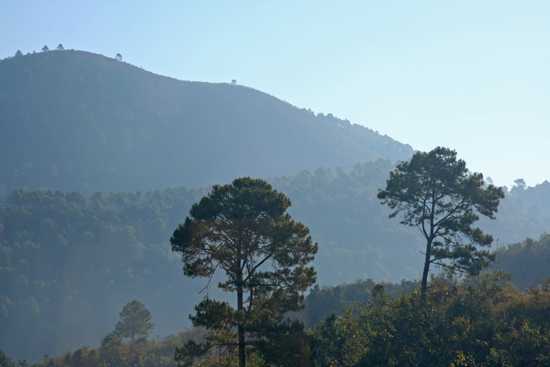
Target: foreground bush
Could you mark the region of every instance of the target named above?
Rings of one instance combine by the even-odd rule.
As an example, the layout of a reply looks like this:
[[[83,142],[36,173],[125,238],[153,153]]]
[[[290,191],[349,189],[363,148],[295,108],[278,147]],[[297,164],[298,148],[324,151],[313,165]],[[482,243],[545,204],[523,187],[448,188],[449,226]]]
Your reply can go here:
[[[498,271],[467,279],[459,284],[445,279],[437,279],[433,281],[427,295],[426,303],[421,308],[419,291],[391,301],[380,284],[373,291],[374,299],[368,303],[359,303],[327,318],[312,330],[313,366],[412,366],[433,367],[448,366],[550,366],[550,282],[546,281],[540,286],[532,288],[528,294],[518,293],[510,283],[508,274]]]

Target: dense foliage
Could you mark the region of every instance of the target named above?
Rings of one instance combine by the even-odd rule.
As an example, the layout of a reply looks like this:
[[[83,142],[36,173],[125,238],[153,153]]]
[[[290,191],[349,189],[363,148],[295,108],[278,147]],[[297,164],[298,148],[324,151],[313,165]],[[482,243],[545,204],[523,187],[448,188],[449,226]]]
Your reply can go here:
[[[147,304],[156,316],[155,321],[162,333],[175,332],[182,329],[187,322],[184,316],[177,316],[173,310],[176,306],[197,300],[193,292],[183,295],[182,287],[192,285],[181,281],[179,262],[166,243],[172,229],[181,219],[181,213],[189,210],[191,204],[201,197],[204,191],[180,188],[171,190],[135,194],[119,193],[106,196],[98,193],[89,198],[79,193],[69,192],[14,191],[0,209],[1,240],[0,245],[0,325],[0,345],[18,358],[36,359],[47,353],[56,354],[84,344],[94,344],[115,324],[117,313],[130,300],[138,298]]]
[[[538,285],[550,276],[550,235],[545,233],[537,240],[533,240],[529,238],[519,243],[509,245],[498,250],[497,255],[498,262],[491,267],[497,269],[501,269],[511,274],[513,282],[521,289],[527,291],[531,286]]]
[[[495,272],[467,279],[460,283],[439,278],[432,282],[423,307],[419,308],[420,296],[419,291],[390,300],[381,285],[374,288],[374,299],[368,303],[359,303],[327,318],[312,330],[314,366],[420,366],[425,367],[456,366],[522,366],[547,366],[550,362],[550,320],[548,312],[550,308],[550,282],[545,282],[541,286],[533,288],[529,294],[518,293],[509,282],[507,273]]]
[[[269,357],[253,351],[248,351],[247,366],[258,367],[287,365],[330,366],[392,366],[437,367],[441,366],[538,367],[547,366],[550,362],[550,279],[533,288],[527,293],[519,292],[509,281],[509,275],[499,270],[460,280],[442,277],[432,279],[423,309],[419,307],[421,297],[418,290],[392,298],[386,291],[388,285],[376,284],[370,289],[372,298],[367,302],[358,302],[331,314],[297,339],[284,338],[287,343],[306,345],[305,354],[288,359],[287,363],[271,364]],[[192,329],[186,332],[156,340],[141,340],[124,342],[109,333],[97,348],[82,347],[54,358],[46,356],[43,363],[35,363],[32,367],[75,367],[129,365],[140,367],[177,366],[172,359],[174,348],[186,340],[202,341],[204,330]],[[215,350],[193,365],[198,367],[213,366],[238,366],[236,353],[225,353],[220,350]],[[283,346],[277,352],[284,353],[287,349]],[[11,361],[4,353],[3,359]]]
[[[312,241],[306,226],[293,220],[286,211],[291,205],[290,200],[264,180],[246,177],[233,180],[231,184],[213,186],[212,191],[191,207],[189,216],[178,226],[170,240],[173,250],[182,256],[184,275],[191,277],[203,277],[211,280],[218,268],[223,274],[224,280],[217,285],[221,290],[234,294],[236,298],[236,308],[227,302],[217,301],[206,296],[195,308],[197,314],[190,316],[194,326],[202,326],[208,330],[205,344],[187,343],[181,348],[176,349],[176,359],[185,366],[191,365],[194,358],[204,355],[212,348],[238,349],[239,366],[245,367],[246,349],[256,348],[261,351],[268,350],[271,357],[276,335],[282,329],[293,334],[303,332],[300,324],[284,324],[285,313],[299,310],[303,299],[303,294],[316,281],[316,271],[311,265],[318,248]]]
[[[170,250],[168,240],[174,227],[181,222],[193,203],[200,199],[207,191],[179,188],[145,193],[114,193],[107,195],[97,194],[87,197],[81,193],[30,191],[15,190],[0,206],[0,328],[8,331],[0,334],[0,346],[15,359],[37,360],[47,353],[58,355],[68,348],[74,349],[82,345],[94,345],[116,324],[118,311],[131,299],[140,299],[151,310],[156,333],[163,335],[176,332],[189,325],[187,316],[202,296],[196,295],[205,285],[182,280],[179,260]],[[389,211],[380,205],[375,195],[394,166],[390,162],[381,160],[358,165],[349,173],[339,170],[319,169],[312,173],[304,171],[297,175],[270,179],[271,184],[290,198],[293,204],[289,211],[293,218],[306,224],[320,248],[313,265],[317,268],[319,285],[332,286],[346,282],[352,284],[359,279],[387,280],[395,282],[420,278],[422,241],[417,232],[387,218]],[[550,276],[550,270],[543,258],[550,245],[548,241],[535,241],[536,246],[525,247],[537,252],[505,255],[506,243],[519,243],[527,237],[536,238],[550,228],[550,207],[546,206],[550,193],[550,184],[546,183],[532,188],[516,187],[506,191],[506,198],[501,202],[496,220],[481,223],[481,227],[497,239],[499,266],[513,274],[511,279],[524,289]],[[303,318],[310,325],[327,314],[325,309]],[[323,300],[329,310],[333,305],[326,296]],[[335,297],[334,308],[343,307],[346,303],[340,303]]]
[[[134,341],[136,337],[143,338],[147,338],[152,331],[155,325],[154,323],[150,322],[151,318],[151,313],[144,305],[144,304],[137,300],[132,300],[131,302],[127,303],[119,314],[121,319],[115,326],[114,335],[121,338],[129,338]]]
[[[311,289],[304,303],[304,309],[299,312],[296,317],[303,321],[307,327],[312,327],[335,311],[351,306],[358,302],[368,303],[372,298],[373,294],[372,290],[378,284],[371,279],[363,280],[360,279],[352,283],[347,283],[335,286],[321,286],[317,285]],[[418,288],[420,284],[419,281],[413,281],[403,280],[399,283],[386,282],[382,283],[385,288],[386,293],[392,298],[396,298],[403,294],[409,294]]]
[[[390,218],[399,217],[402,224],[417,228],[425,240],[424,263],[421,284],[421,299],[425,298],[429,271],[432,265],[444,267],[451,271],[466,272],[470,274],[477,274],[495,259],[495,255],[488,250],[494,238],[475,226],[481,215],[494,220],[499,202],[504,196],[503,190],[485,182],[482,174],[469,172],[464,161],[457,158],[457,152],[440,146],[429,152],[416,152],[409,161],[398,164],[395,170],[391,172],[385,189],[379,189],[378,196],[382,204],[387,204],[391,209]]]
[[[508,244],[521,242],[527,238],[538,238],[542,233],[549,232],[550,226],[550,182],[546,181],[533,187],[518,186],[514,186],[510,189],[504,188],[505,198],[501,202],[498,209],[497,220],[493,221],[482,218],[480,220],[480,226],[487,232],[493,235],[497,247],[501,247]]]
[[[11,357],[7,355],[4,351],[0,349],[0,366],[5,367],[15,367],[17,366],[15,362],[13,361]]]

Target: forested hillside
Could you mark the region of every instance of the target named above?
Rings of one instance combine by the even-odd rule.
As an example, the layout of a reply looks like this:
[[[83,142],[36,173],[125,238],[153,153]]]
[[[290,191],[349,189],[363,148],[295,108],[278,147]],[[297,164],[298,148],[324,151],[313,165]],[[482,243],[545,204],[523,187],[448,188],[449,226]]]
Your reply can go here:
[[[242,176],[262,177],[289,197],[293,204],[289,211],[293,218],[305,224],[320,247],[315,259],[319,285],[313,288],[306,300],[306,308],[298,317],[311,326],[335,310],[372,299],[375,282],[386,281],[387,294],[411,293],[421,272],[423,243],[416,229],[388,219],[389,210],[376,199],[396,161],[410,157],[413,148],[344,120],[298,108],[259,91],[238,85],[185,82],[159,76],[122,62],[86,52],[58,50],[0,60],[0,244],[0,331],[0,346],[17,359],[40,360],[45,353],[54,355],[86,345],[95,346],[113,328],[122,305],[135,298],[151,309],[156,335],[175,333],[190,325],[187,317],[205,293],[198,294],[206,284],[183,278],[181,261],[170,249],[168,238],[211,184],[221,184]],[[520,179],[505,194],[495,220],[480,220],[481,228],[494,236],[500,262],[493,267],[511,272],[513,281],[524,290],[550,276],[548,266],[550,219],[550,182],[528,188]]]
[[[177,224],[183,221],[192,203],[197,202],[208,190],[181,187],[163,191],[128,193],[95,194],[89,197],[75,192],[14,191],[1,206],[2,240],[0,247],[0,271],[4,280],[0,285],[0,326],[10,332],[2,334],[0,342],[14,356],[36,359],[47,353],[53,355],[84,345],[94,345],[113,327],[118,311],[131,299],[139,299],[151,310],[156,327],[154,332],[163,335],[179,331],[190,325],[186,317],[203,294],[196,295],[205,286],[204,282],[191,282],[183,276],[179,259],[170,250],[168,240]],[[320,288],[315,288],[306,302],[309,307],[301,317],[312,325],[332,310],[369,298],[373,282],[419,279],[422,261],[422,244],[415,230],[387,218],[388,210],[379,203],[375,193],[384,183],[393,165],[387,160],[358,164],[350,173],[319,168],[313,173],[306,171],[294,176],[274,178],[270,180],[276,189],[283,191],[292,201],[291,216],[307,225],[320,248],[315,260]],[[505,245],[527,237],[537,238],[550,227],[546,207],[538,207],[528,200],[534,190],[539,198],[549,195],[547,184],[531,188],[515,187],[508,191],[490,231],[499,241],[500,268],[512,272],[512,282],[517,276],[516,268],[527,269],[538,276],[529,278],[527,282],[537,282],[550,276],[544,258],[549,251],[546,236],[533,246],[515,245],[506,250]],[[401,283],[393,294],[410,291],[413,284]],[[367,282],[352,287],[326,288],[344,283],[351,285],[361,278]],[[521,277],[517,282],[522,288],[530,286]]]
[[[521,289],[525,291],[532,286],[540,284],[545,280],[550,278],[550,272],[549,268],[550,260],[550,235],[544,232],[537,241],[530,238],[528,238],[521,242],[509,245],[498,250],[497,255],[500,263],[494,264],[493,268],[507,271],[511,276],[515,284]]]
[[[319,323],[312,331],[312,355],[316,366],[383,366],[387,365],[435,367],[444,366],[479,366],[502,367],[547,366],[550,361],[550,342],[548,338],[550,327],[548,312],[550,305],[550,288],[548,282],[532,288],[528,293],[519,293],[509,281],[509,275],[499,271],[486,273],[457,282],[451,279],[439,278],[432,282],[424,307],[419,307],[419,291],[392,300],[384,290],[384,286],[375,286],[372,302],[353,305]]]
[[[0,328],[5,331],[0,336],[0,345],[22,358],[36,359],[47,353],[54,354],[83,345],[94,345],[113,327],[120,307],[132,299],[139,299],[153,310],[158,333],[178,332],[188,324],[187,314],[200,297],[196,294],[204,285],[183,280],[180,260],[171,253],[166,241],[170,233],[190,206],[202,196],[203,190],[180,189],[133,194],[121,193],[104,196],[98,193],[89,198],[79,193],[14,191],[0,210],[2,241],[0,247]],[[184,314],[177,310],[186,307]]]
[[[412,148],[361,126],[333,117],[297,108],[265,93],[239,85],[181,81],[156,75],[129,64],[92,53],[68,50],[57,50],[3,59],[0,63],[0,182],[5,187],[0,191],[6,197],[11,190],[23,188],[33,190],[38,188],[88,193],[118,191],[147,191],[180,186],[195,187],[228,182],[239,176],[265,177],[295,174],[305,169],[314,170],[319,166],[350,169],[355,163],[384,158],[392,160],[407,159],[412,153]]]

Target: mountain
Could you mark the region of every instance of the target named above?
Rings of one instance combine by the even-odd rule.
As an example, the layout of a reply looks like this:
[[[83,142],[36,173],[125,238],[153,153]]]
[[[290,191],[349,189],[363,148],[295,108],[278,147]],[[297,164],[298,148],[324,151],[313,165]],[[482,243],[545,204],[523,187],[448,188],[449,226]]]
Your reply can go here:
[[[38,360],[46,353],[56,355],[83,345],[95,346],[114,326],[125,303],[137,298],[151,310],[158,334],[174,333],[190,325],[187,316],[205,293],[198,294],[205,286],[203,279],[190,280],[182,275],[180,259],[170,251],[168,240],[175,227],[209,189],[196,187],[229,181],[241,175],[268,177],[271,184],[292,199],[291,216],[307,225],[320,248],[314,262],[320,285],[352,284],[359,279],[400,281],[420,278],[424,244],[416,229],[401,225],[397,219],[388,219],[389,209],[375,197],[379,188],[383,187],[396,160],[407,159],[413,149],[370,130],[329,115],[315,115],[259,91],[237,85],[184,82],[160,76],[103,56],[78,51],[52,51],[0,60],[0,181],[5,202],[0,198],[0,326],[0,346],[16,358]],[[550,231],[550,182],[533,187],[516,186],[507,191],[495,220],[480,220],[481,227],[494,236],[497,248]],[[503,254],[502,268],[536,273],[525,284],[550,276],[544,262],[548,241],[541,238],[540,245],[530,246],[531,240]],[[543,259],[534,266],[512,262],[537,257]],[[340,297],[348,303],[366,295]],[[327,305],[316,305],[319,312],[326,311]],[[531,247],[539,252],[524,252]],[[216,299],[215,289],[208,294]]]
[[[145,191],[181,186],[196,187],[228,182],[239,176],[268,177],[296,174],[305,169],[312,170],[323,167],[351,169],[356,163],[385,158],[393,161],[407,159],[413,152],[412,148],[366,128],[340,119],[297,108],[263,92],[239,85],[181,81],[157,75],[123,62],[92,53],[72,50],[57,50],[3,59],[0,64],[0,174],[4,197],[17,188],[80,191],[84,193],[123,191]]]

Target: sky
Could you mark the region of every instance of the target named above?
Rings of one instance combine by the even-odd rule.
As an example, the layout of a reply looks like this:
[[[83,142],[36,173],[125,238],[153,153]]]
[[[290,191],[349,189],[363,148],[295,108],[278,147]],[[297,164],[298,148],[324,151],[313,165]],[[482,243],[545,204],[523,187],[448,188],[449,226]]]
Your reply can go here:
[[[516,179],[523,178],[529,187],[550,179],[550,1],[469,1],[377,1],[226,0],[222,1],[147,1],[1,0],[0,5],[0,58],[12,57],[19,49],[22,53],[39,52],[45,44],[52,50],[61,44],[67,49],[82,50],[113,57],[120,52],[124,61],[155,73],[184,80],[224,83],[233,81],[270,94],[293,105],[348,120],[389,136],[418,150],[428,151],[439,145],[455,149],[471,171],[480,172],[500,186],[512,187]]]

